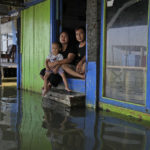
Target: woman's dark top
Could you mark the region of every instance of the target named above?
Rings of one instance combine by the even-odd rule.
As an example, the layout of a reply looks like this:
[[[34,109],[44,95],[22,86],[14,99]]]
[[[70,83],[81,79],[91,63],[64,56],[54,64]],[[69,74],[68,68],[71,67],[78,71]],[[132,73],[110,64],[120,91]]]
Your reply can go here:
[[[59,52],[63,55],[63,59],[66,59],[67,58],[69,53],[73,53],[76,57],[77,53],[77,51],[75,47],[75,46],[68,45],[67,49],[64,51]],[[75,60],[74,60],[69,64],[75,64]]]

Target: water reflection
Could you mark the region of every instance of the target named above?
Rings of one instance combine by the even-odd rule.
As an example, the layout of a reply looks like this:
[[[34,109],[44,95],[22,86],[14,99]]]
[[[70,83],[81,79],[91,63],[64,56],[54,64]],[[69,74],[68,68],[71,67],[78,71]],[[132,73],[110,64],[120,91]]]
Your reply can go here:
[[[52,150],[128,150],[149,150],[150,144],[149,142],[150,138],[150,126],[146,126],[138,124],[130,123],[126,121],[111,117],[107,114],[103,114],[103,115],[99,112],[95,113],[95,111],[90,109],[73,109],[69,108],[64,105],[55,102],[49,99],[43,99],[38,94],[22,91],[17,91],[15,87],[10,88],[6,88],[0,89],[1,93],[0,102],[0,150],[40,150],[42,149],[47,150],[51,149]]]
[[[51,142],[52,144],[52,148],[55,150],[62,150],[66,149],[75,150],[82,150],[84,149],[85,141],[84,142],[85,137],[84,133],[83,128],[78,127],[78,124],[73,121],[72,122],[71,116],[80,117],[84,114],[85,114],[84,110],[80,111],[80,113],[77,111],[72,111],[64,105],[62,105],[56,102],[45,99],[43,99],[43,106],[44,114],[43,127],[47,129],[47,136]]]
[[[12,149],[14,150],[19,148],[18,140],[18,131],[16,127],[17,127],[18,119],[18,109],[19,111],[18,104],[19,104],[17,100],[16,93],[17,91],[15,87],[5,87],[0,89],[0,149],[4,150],[8,150]]]

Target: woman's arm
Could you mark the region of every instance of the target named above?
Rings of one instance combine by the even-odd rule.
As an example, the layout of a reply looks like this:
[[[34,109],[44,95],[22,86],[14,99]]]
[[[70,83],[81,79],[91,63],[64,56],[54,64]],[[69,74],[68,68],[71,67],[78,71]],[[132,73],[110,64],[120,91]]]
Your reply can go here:
[[[55,63],[55,65],[57,65],[68,64],[72,62],[75,58],[75,54],[73,53],[69,53],[67,58],[64,59],[53,63]]]

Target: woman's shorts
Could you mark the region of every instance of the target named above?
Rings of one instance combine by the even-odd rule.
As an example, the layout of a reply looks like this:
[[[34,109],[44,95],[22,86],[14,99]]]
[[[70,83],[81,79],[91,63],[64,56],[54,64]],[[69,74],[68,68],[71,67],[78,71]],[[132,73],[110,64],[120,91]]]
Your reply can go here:
[[[53,85],[51,86],[57,87],[59,83],[63,82],[62,81],[62,79],[60,75],[58,74],[51,73],[48,79],[48,81]],[[41,76],[44,76],[46,71],[46,68],[45,68],[41,70],[40,73]]]

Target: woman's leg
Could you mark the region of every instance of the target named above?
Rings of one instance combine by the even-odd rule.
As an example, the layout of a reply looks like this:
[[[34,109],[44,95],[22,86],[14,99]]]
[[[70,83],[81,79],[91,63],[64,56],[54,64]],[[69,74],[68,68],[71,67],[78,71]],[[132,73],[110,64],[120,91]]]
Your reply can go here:
[[[85,79],[85,75],[80,74],[75,71],[68,66],[70,65],[64,64],[60,67],[62,67],[64,71],[68,73],[70,75],[75,76],[73,77],[78,77],[82,79]]]
[[[44,81],[44,77],[46,69],[47,68],[43,68],[40,72],[40,76],[42,80],[43,79]]]
[[[64,85],[65,85],[65,90],[70,91],[71,91],[68,86],[67,80],[65,74],[66,73],[61,73],[60,76],[62,77]]]

